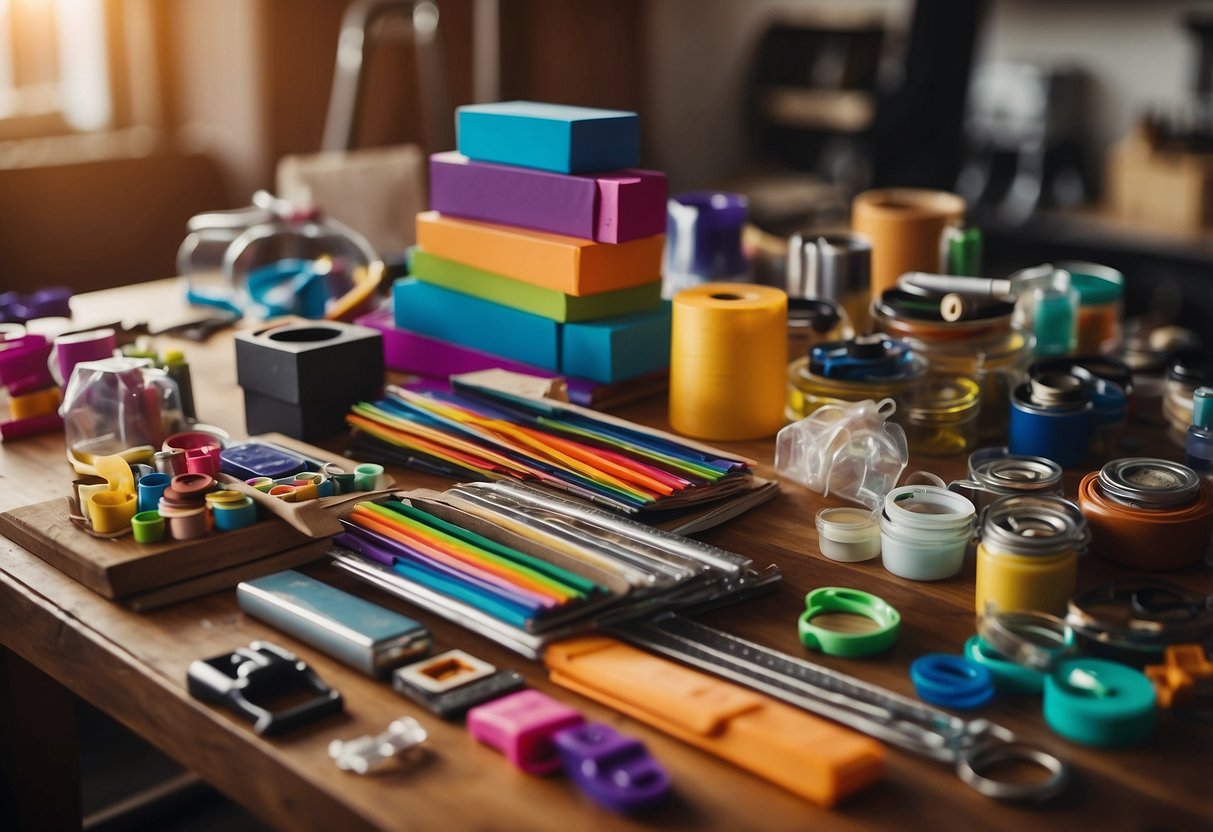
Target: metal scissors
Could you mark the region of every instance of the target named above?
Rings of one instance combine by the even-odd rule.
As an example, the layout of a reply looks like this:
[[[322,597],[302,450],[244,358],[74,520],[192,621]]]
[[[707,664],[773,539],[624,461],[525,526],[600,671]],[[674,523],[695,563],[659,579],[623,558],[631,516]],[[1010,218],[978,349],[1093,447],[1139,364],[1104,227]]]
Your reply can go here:
[[[659,618],[615,627],[613,633],[631,642],[744,685],[920,755],[953,765],[960,780],[982,795],[1002,800],[1043,801],[1062,792],[1070,779],[1069,767],[1060,759],[1017,738],[1010,730],[984,719],[966,720],[880,687],[717,630],[670,613]],[[1008,762],[1025,762],[1045,770],[1045,778],[1025,783],[998,779],[988,772]]]

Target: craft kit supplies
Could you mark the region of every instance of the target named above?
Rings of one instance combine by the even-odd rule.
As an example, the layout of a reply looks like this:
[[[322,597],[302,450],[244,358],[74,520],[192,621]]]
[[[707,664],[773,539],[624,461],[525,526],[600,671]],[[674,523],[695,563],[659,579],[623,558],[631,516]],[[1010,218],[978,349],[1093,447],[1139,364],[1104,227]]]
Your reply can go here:
[[[976,508],[966,498],[937,486],[910,485],[894,488],[886,494],[880,519],[882,560],[886,569],[903,578],[928,581],[946,579],[960,571],[975,522]]]
[[[932,653],[918,658],[911,664],[910,675],[917,694],[922,700],[931,704],[956,710],[976,708],[988,702],[994,696],[995,688],[992,674],[982,665],[974,663],[963,657],[939,653]]]
[[[901,618],[897,610],[875,595],[849,588],[823,587],[809,592],[805,598],[805,609],[798,619],[798,635],[803,645],[830,655],[852,658],[871,656],[888,650],[896,640]]]
[[[879,297],[885,289],[892,288],[903,273],[915,271],[937,272],[941,266],[946,230],[963,222],[966,205],[963,197],[948,192],[905,188],[894,188],[862,192],[852,201],[852,229],[872,240],[871,286],[873,298]]]
[[[811,348],[808,354],[792,362],[787,369],[787,409],[789,417],[803,418],[824,405],[891,398],[896,401],[925,375],[926,363],[903,342],[878,333],[839,342],[821,344]]]
[[[1080,483],[1078,502],[1090,526],[1092,552],[1102,558],[1132,568],[1150,570],[1176,569],[1199,561],[1204,557],[1213,535],[1213,489],[1187,466],[1166,460],[1146,458],[1121,458],[1108,463],[1098,471],[1087,474]]]
[[[1094,747],[1125,747],[1140,744],[1151,734],[1155,721],[1155,690],[1149,679],[1139,671],[1115,662],[1094,658],[1081,657],[1068,660],[1045,678],[1043,708],[1045,721],[1056,733],[1076,743]]]
[[[356,405],[347,420],[351,426],[377,443],[427,462],[431,460],[462,477],[534,481],[632,512],[706,500],[745,486],[751,475],[750,462],[650,431],[587,410],[549,400],[523,398],[481,386],[457,385],[455,393],[424,396],[391,386],[384,400]]]
[[[461,106],[456,109],[458,148],[460,153],[472,159],[571,174],[613,170],[636,166],[639,154],[639,122],[637,114],[630,112],[525,101],[508,101]]]
[[[663,272],[663,295],[670,297],[685,289],[708,282],[747,281],[748,263],[742,249],[742,233],[748,209],[748,200],[743,194],[723,192],[698,191],[673,195],[667,202],[668,220]]]
[[[897,408],[891,398],[879,401],[865,400],[853,404],[843,403],[820,407],[808,416],[783,428],[776,438],[775,466],[778,472],[825,496],[833,494],[875,509],[880,506],[885,496],[897,483],[908,462],[909,456],[904,430],[898,425],[888,421]]]
[[[430,207],[440,213],[488,222],[506,224],[607,243],[621,243],[666,232],[666,176],[658,171],[627,169],[580,175],[563,175],[533,168],[474,161],[454,151],[430,155]]]
[[[868,320],[871,291],[871,264],[872,248],[870,240],[859,234],[806,232],[794,234],[788,239],[787,270],[785,289],[791,298],[810,298],[834,303],[845,312],[851,324],[863,331]]]
[[[1085,551],[1090,535],[1085,518],[1077,506],[1061,497],[1028,495],[1004,497],[994,501],[983,513],[979,529],[980,539],[977,549],[975,605],[978,615],[992,610],[1034,610],[1057,615],[1064,614],[1068,600],[1074,594],[1079,554]]]
[[[815,517],[815,525],[818,532],[820,551],[827,558],[841,562],[858,562],[872,559],[880,554],[880,531],[878,522],[869,510],[849,508],[831,508],[818,511]]]
[[[970,499],[980,511],[1000,497],[1028,495],[1041,496],[1063,496],[1062,468],[1056,463],[1042,457],[1012,454],[1004,447],[981,448],[969,455],[968,464],[968,479],[950,482],[947,488]]]
[[[1121,579],[1079,593],[1070,600],[1065,619],[1084,652],[1136,666],[1162,661],[1166,647],[1184,643],[1209,643],[1213,636],[1213,596],[1192,592],[1178,585],[1157,580]]]
[[[772,436],[784,423],[783,406],[785,385],[783,371],[786,354],[787,296],[780,289],[746,284],[709,283],[680,291],[673,299],[673,313],[669,411],[670,423],[676,432],[693,437],[714,440],[736,440]]]
[[[1035,377],[1015,389],[1012,396],[1009,429],[1009,446],[1011,453],[1048,458],[1064,468],[1078,464],[1085,457],[1096,426],[1095,412],[1091,390],[1078,377],[1068,374],[1043,374]]]

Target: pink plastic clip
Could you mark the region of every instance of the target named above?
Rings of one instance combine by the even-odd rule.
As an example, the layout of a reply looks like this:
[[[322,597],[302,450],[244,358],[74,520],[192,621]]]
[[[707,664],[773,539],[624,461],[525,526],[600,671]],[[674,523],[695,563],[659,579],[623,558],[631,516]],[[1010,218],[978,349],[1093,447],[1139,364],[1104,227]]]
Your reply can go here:
[[[579,712],[535,690],[524,690],[473,708],[467,713],[467,729],[477,740],[502,752],[516,766],[529,774],[544,775],[560,771],[563,762],[551,738],[557,731],[582,724],[583,718]]]
[[[220,447],[216,445],[207,445],[199,447],[190,448],[186,450],[186,471],[192,473],[202,473],[217,476],[220,471],[221,459],[220,455],[221,451]]]

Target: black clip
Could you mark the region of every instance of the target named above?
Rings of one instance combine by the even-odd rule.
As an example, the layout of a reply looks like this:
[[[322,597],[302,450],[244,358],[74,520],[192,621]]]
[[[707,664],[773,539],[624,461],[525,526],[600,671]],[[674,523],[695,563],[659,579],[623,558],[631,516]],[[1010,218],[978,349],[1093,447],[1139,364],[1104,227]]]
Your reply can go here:
[[[253,641],[248,648],[239,648],[231,653],[192,662],[186,675],[189,693],[200,700],[223,704],[254,723],[254,729],[258,735],[276,734],[329,714],[343,711],[343,702],[340,693],[326,685],[307,664],[288,651],[269,642]],[[265,706],[277,698],[309,692],[315,694],[311,699],[274,711]]]

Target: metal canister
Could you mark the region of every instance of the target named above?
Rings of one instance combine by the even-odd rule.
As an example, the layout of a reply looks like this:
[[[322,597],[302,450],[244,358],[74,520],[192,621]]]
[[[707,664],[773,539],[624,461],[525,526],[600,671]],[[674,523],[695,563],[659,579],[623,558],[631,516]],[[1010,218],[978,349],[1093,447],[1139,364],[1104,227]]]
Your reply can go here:
[[[1185,505],[1195,500],[1200,490],[1200,479],[1193,470],[1184,465],[1167,460],[1135,457],[1114,460],[1103,466],[1098,475],[1098,482],[1103,495],[1115,502],[1136,508],[1153,509],[1167,509]]]
[[[1012,454],[1004,446],[978,449],[970,454],[968,464],[968,479],[949,482],[948,489],[967,497],[981,510],[1000,497],[1022,495],[1063,495],[1062,469],[1057,463],[1043,457]]]
[[[975,607],[979,615],[990,611],[1033,610],[1059,615],[1064,615],[1069,598],[1074,594],[1078,556],[1086,547],[1089,537],[1086,521],[1077,505],[1060,496],[1006,496],[995,501],[984,513],[977,552]]]
[[[822,233],[804,232],[792,235],[789,239],[786,282],[785,289],[791,298],[810,298],[834,302],[844,310],[858,332],[867,331],[872,247],[870,240],[862,235],[846,233]]]
[[[1086,456],[1095,426],[1095,414],[1090,391],[1079,377],[1066,374],[1044,374],[1033,378],[1013,391],[1009,436],[1009,447],[1012,453],[1044,457],[1064,467],[1077,464]]]

